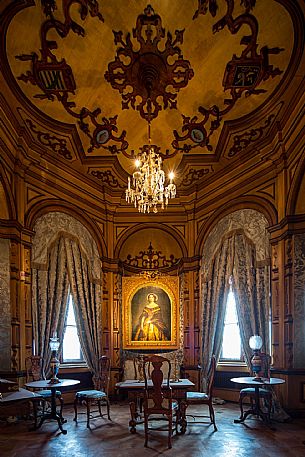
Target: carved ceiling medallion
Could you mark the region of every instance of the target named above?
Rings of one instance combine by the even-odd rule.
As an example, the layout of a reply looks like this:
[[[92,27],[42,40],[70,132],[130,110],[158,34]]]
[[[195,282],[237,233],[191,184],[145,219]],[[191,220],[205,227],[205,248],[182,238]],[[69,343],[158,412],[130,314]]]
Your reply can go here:
[[[133,30],[133,37],[139,42],[140,50],[135,51],[129,32],[124,42],[122,31],[114,32],[114,44],[119,45],[115,59],[108,64],[108,70],[105,74],[105,79],[117,90],[122,94],[122,109],[132,108],[138,110],[142,118],[149,122],[156,118],[161,109],[177,108],[177,93],[181,88],[186,87],[189,81],[194,75],[190,62],[184,59],[180,49],[177,45],[183,43],[183,36],[184,30],[175,30],[175,40],[168,31],[164,51],[159,51],[159,45],[165,36],[165,30],[162,26],[161,17],[155,12],[149,4],[145,9],[143,14],[138,15],[136,26]],[[169,64],[169,58],[174,59],[174,63]],[[163,106],[158,101],[161,97]],[[171,92],[172,88],[176,92]]]

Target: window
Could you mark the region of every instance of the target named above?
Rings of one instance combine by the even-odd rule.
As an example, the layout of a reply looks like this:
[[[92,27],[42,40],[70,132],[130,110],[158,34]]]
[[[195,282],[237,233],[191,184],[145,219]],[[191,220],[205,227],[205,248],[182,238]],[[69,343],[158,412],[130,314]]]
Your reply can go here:
[[[239,326],[235,300],[233,291],[230,285],[230,290],[228,295],[226,307],[226,313],[225,317],[223,337],[222,348],[220,359],[223,361],[242,361],[243,359]]]
[[[62,363],[80,362],[84,362],[83,354],[82,353],[79,338],[77,332],[77,327],[75,318],[73,302],[71,293],[68,296],[68,303],[67,307],[63,341],[62,352]]]

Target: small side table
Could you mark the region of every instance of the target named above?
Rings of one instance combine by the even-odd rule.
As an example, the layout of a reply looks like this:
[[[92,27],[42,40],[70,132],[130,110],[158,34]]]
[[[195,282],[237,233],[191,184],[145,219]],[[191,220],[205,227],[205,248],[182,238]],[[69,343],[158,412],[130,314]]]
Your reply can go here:
[[[67,430],[63,429],[62,424],[66,422],[62,416],[57,413],[56,406],[56,390],[60,389],[61,387],[65,387],[75,385],[80,383],[80,380],[66,379],[62,379],[57,383],[51,383],[47,380],[42,380],[30,382],[25,384],[26,387],[38,389],[46,389],[51,390],[51,409],[50,413],[44,414],[41,418],[40,423],[34,428],[36,429],[40,428],[46,419],[53,419],[57,421],[60,429],[63,434],[67,434]]]
[[[243,413],[240,419],[235,419],[233,423],[243,423],[249,415],[254,415],[260,417],[264,423],[267,423],[267,419],[266,415],[262,410],[260,406],[260,400],[259,389],[260,387],[277,385],[285,383],[285,380],[278,378],[260,378],[260,380],[256,380],[253,376],[251,377],[243,377],[231,378],[232,382],[239,384],[247,385],[251,387],[254,387],[255,391],[255,397],[254,406],[251,405],[251,408]]]

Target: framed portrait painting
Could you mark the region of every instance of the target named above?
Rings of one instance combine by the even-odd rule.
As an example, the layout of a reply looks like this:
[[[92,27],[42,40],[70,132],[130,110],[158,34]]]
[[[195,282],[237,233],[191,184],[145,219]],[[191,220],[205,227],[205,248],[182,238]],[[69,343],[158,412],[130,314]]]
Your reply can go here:
[[[171,276],[148,278],[140,276],[133,276],[131,277],[123,277],[123,292],[122,296],[123,302],[123,349],[177,349],[179,346],[179,308],[178,301],[179,293],[179,278]]]

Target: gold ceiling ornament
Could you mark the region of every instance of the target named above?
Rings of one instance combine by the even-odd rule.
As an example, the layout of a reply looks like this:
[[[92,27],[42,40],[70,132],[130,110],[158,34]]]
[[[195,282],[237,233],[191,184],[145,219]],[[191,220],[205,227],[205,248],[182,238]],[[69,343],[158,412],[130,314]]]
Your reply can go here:
[[[135,164],[138,169],[133,173],[132,180],[128,176],[128,186],[126,190],[126,201],[129,203],[134,203],[134,206],[142,213],[150,213],[151,209],[154,213],[158,212],[157,206],[160,205],[162,210],[167,207],[169,199],[175,197],[176,193],[176,187],[173,182],[174,176],[173,172],[169,173],[169,184],[165,187],[165,174],[162,168],[162,158],[156,151],[156,146],[151,145],[150,124],[148,122],[148,140],[149,144],[142,147],[140,152],[137,156]]]

